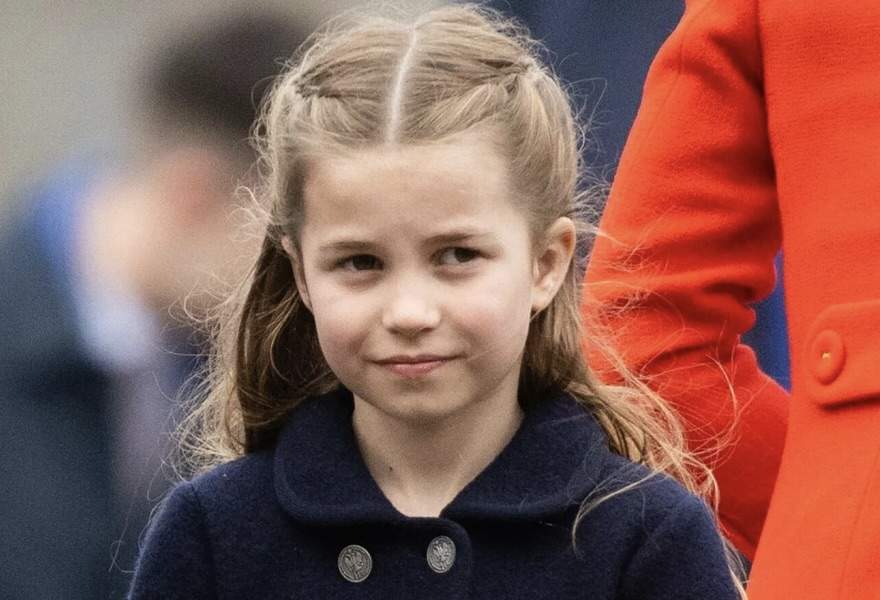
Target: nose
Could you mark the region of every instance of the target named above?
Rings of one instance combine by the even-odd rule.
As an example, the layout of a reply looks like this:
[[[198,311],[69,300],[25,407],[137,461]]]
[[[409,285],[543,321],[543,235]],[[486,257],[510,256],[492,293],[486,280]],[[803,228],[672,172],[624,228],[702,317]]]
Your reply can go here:
[[[383,310],[382,323],[385,328],[391,332],[410,337],[435,328],[440,320],[440,311],[435,293],[431,293],[430,286],[419,286],[413,282],[396,286],[392,292]]]

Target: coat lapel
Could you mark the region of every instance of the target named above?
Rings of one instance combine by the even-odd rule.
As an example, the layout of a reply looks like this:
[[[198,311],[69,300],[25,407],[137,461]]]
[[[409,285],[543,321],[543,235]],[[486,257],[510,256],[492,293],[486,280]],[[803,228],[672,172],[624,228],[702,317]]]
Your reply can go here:
[[[561,395],[539,403],[527,410],[522,425],[506,448],[442,512],[441,517],[457,520],[541,520],[579,505],[599,483],[600,473],[611,455],[604,433],[593,417],[569,396]],[[274,460],[275,491],[281,505],[297,522],[317,526],[336,526],[403,521],[409,519],[394,508],[375,483],[361,457],[352,428],[353,398],[348,390],[341,388],[328,394],[307,400],[294,410],[279,437]]]

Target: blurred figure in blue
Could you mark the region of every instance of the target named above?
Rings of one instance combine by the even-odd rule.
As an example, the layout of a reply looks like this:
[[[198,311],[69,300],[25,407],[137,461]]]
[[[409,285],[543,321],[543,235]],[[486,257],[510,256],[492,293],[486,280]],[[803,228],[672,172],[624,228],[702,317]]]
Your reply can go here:
[[[137,137],[126,145],[133,155],[125,160],[104,156],[66,165],[17,204],[23,209],[0,225],[0,434],[0,598],[14,600],[115,598],[124,596],[141,533],[152,506],[168,486],[161,462],[179,388],[198,362],[199,344],[191,329],[171,314],[173,305],[201,316],[211,305],[211,283],[235,278],[249,261],[255,242],[236,234],[234,191],[254,159],[246,139],[262,94],[308,32],[283,17],[251,16],[208,22],[167,47],[146,70],[139,93],[144,118]]]

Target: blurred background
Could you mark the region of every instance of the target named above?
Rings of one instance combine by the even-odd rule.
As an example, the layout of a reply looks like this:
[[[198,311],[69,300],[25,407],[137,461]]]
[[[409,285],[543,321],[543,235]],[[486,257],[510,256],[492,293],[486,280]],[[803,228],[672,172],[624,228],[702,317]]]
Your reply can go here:
[[[58,160],[68,157],[73,145],[97,146],[116,145],[131,133],[138,70],[146,67],[150,57],[176,35],[198,27],[200,23],[225,14],[249,11],[271,12],[287,16],[307,31],[328,16],[361,3],[342,0],[255,0],[246,2],[227,0],[151,0],[147,2],[125,2],[121,0],[90,0],[86,2],[35,0],[3,0],[0,5],[0,54],[3,58],[0,81],[3,91],[3,104],[0,131],[3,147],[0,165],[0,196],[4,204],[12,199],[10,194],[54,166]],[[406,3],[416,7],[437,3],[420,0]]]
[[[210,306],[218,280],[233,278],[247,266],[254,241],[240,234],[234,188],[247,180],[253,158],[246,140],[258,100],[280,65],[322,20],[363,3],[338,0],[193,1],[183,0],[57,2],[0,0],[0,52],[3,56],[0,185],[0,369],[0,599],[124,598],[140,538],[150,513],[175,475],[163,466],[183,384],[199,365],[204,342],[183,317],[182,298],[197,316]],[[496,0],[488,4],[522,20],[547,47],[547,59],[565,80],[590,127],[586,158],[593,171],[609,183],[639,103],[645,73],[657,49],[677,24],[683,10],[683,0]],[[765,369],[785,381],[788,359],[775,340],[784,339],[784,324],[771,303],[758,345]],[[439,0],[395,1],[404,11],[417,12],[444,2]]]

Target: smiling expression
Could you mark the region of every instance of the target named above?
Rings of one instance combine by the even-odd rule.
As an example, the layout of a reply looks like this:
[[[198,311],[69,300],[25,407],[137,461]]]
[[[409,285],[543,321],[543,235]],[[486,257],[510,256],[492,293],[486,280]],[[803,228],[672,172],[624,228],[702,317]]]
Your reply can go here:
[[[529,224],[522,210],[511,203],[505,163],[489,144],[472,141],[427,146],[379,147],[340,157],[319,159],[310,165],[304,193],[305,219],[300,238],[301,262],[296,274],[299,291],[314,315],[320,345],[326,361],[343,384],[359,399],[396,418],[434,421],[484,402],[514,402],[533,301],[534,271]]]

